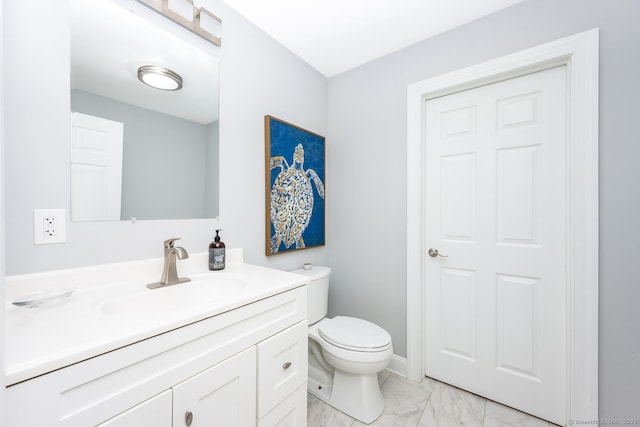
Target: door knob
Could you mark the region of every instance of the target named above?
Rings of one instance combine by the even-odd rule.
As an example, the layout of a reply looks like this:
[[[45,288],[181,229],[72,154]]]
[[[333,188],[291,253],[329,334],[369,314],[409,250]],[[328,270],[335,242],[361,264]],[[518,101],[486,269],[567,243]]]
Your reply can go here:
[[[185,414],[185,422],[188,427],[191,426],[193,419],[193,414],[191,411],[187,411]]]
[[[429,248],[428,253],[429,256],[433,258],[440,256],[441,257],[449,257],[446,255],[440,254],[437,249],[431,248]]]

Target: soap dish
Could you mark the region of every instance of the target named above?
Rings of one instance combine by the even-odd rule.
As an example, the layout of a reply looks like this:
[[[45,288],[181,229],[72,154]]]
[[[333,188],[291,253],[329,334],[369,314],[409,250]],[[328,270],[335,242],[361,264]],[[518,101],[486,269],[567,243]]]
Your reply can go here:
[[[23,297],[12,302],[16,306],[27,308],[35,308],[43,306],[48,306],[63,302],[69,298],[76,290],[76,287],[62,290],[58,289],[47,291],[43,291]]]

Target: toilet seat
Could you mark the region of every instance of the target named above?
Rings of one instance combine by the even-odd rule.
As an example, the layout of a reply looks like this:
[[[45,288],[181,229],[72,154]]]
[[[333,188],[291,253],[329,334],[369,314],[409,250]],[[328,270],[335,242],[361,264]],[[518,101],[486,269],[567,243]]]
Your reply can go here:
[[[377,325],[362,319],[342,316],[337,316],[331,319],[326,319],[318,325],[318,333],[322,339],[334,346],[347,350],[361,352],[378,352],[387,350],[391,345],[391,337],[384,329]]]

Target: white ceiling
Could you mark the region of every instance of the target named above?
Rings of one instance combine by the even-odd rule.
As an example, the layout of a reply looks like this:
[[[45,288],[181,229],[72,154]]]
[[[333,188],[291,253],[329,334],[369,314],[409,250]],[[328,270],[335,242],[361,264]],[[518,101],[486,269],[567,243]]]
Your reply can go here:
[[[523,0],[223,0],[231,7],[281,43],[328,78],[395,51],[517,3]]]

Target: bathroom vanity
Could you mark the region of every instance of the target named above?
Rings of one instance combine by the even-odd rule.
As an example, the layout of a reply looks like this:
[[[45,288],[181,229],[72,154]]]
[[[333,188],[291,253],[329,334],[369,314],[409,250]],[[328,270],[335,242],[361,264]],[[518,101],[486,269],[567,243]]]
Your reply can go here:
[[[41,274],[9,277],[6,284],[7,366],[7,405],[9,426],[109,426],[245,426],[306,425],[307,337],[306,304],[306,277],[243,263],[241,251],[229,250],[227,268],[219,273],[206,271],[206,253],[196,254],[178,265],[181,275],[190,277],[192,281],[162,289],[147,290],[145,284],[156,280],[162,266],[162,259],[77,269]],[[63,285],[77,285],[75,292],[35,308],[17,307],[12,304],[22,294],[44,289],[51,296],[54,288],[62,289]]]

